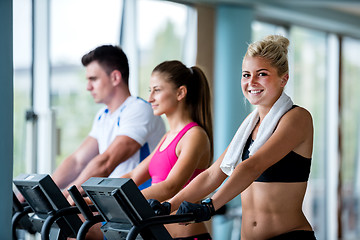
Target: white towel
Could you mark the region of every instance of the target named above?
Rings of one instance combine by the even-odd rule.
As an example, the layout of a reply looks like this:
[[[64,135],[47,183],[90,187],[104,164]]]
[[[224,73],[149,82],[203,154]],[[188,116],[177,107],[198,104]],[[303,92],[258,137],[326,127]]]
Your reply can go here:
[[[235,168],[242,160],[242,155],[244,147],[249,137],[256,125],[259,120],[258,108],[256,108],[243,122],[240,126],[232,140],[229,147],[227,152],[225,155],[220,167],[224,173],[230,176]],[[283,92],[279,98],[274,104],[268,113],[263,120],[258,130],[257,136],[253,143],[249,148],[250,156],[254,154],[270,137],[275,129],[280,119],[286,112],[290,110],[293,105],[292,99]]]

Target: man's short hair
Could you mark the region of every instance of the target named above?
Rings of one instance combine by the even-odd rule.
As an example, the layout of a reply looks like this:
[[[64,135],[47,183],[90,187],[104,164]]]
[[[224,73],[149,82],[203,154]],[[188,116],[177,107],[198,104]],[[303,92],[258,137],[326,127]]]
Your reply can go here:
[[[82,63],[85,67],[94,61],[97,61],[99,64],[105,71],[108,75],[115,70],[119,70],[121,73],[124,81],[128,86],[129,70],[129,66],[127,56],[119,46],[107,45],[103,45],[98,47],[86,54],[81,59]]]

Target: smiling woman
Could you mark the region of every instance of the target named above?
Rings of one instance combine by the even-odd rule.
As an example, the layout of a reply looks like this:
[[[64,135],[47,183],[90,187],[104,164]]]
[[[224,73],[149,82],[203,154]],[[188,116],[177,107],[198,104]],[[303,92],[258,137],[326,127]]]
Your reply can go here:
[[[149,188],[142,190],[143,195],[150,201],[151,205],[155,207],[161,204],[159,201],[165,201],[172,197],[193,179],[210,165],[213,154],[213,141],[210,91],[208,82],[203,72],[200,68],[195,66],[188,68],[179,61],[165,61],[155,67],[151,75],[149,100],[153,109],[154,115],[165,115],[169,123],[170,129],[165,135],[155,150],[137,167],[128,174],[122,176],[132,178],[137,185],[151,177],[153,183]],[[197,223],[186,226],[175,224],[170,224],[166,226],[171,235],[174,239],[203,240],[207,240],[212,239],[204,223]],[[165,214],[164,211],[159,214]]]
[[[151,91],[150,98],[149,96],[149,101],[151,104],[155,115],[160,115],[166,112],[169,116],[176,108],[175,108],[177,101],[177,96],[176,89],[173,85],[172,83],[165,81],[162,80],[167,77],[166,74],[156,73],[157,72],[153,73],[150,81]]]
[[[280,97],[280,93],[275,91],[280,88],[284,88],[287,82],[288,78],[287,72],[280,77],[282,81],[278,81],[279,78],[278,69],[270,64],[269,61],[262,57],[257,57],[245,56],[243,64],[243,76],[241,81],[242,89],[244,95],[252,105],[258,105],[262,102],[263,105],[267,105],[270,109],[275,100]]]
[[[250,44],[243,60],[243,68],[242,89],[245,96],[251,104],[256,105],[256,109],[246,118],[239,128],[229,146],[213,165],[199,175],[186,187],[171,199],[166,205],[170,205],[172,210],[177,210],[177,214],[190,213],[195,214],[195,222],[202,222],[210,219],[219,208],[237,196],[241,194],[242,211],[241,239],[272,239],[276,240],[315,239],[314,233],[302,210],[302,205],[310,172],[313,138],[313,132],[312,117],[306,109],[293,105],[292,99],[283,92],[288,79],[288,72],[287,49],[289,42],[284,36],[270,35],[259,41]],[[212,198],[197,204],[195,203],[217,189]]]
[[[268,42],[259,42],[259,45],[254,44],[250,46],[243,60],[242,73],[242,90],[244,95],[252,105],[259,105],[263,100],[262,105],[266,106],[270,109],[272,105],[280,96],[289,78],[288,70],[287,49],[289,42],[287,38],[278,38],[274,37],[273,41],[277,40],[277,44],[267,46]],[[282,91],[278,93],[278,89],[282,89]]]

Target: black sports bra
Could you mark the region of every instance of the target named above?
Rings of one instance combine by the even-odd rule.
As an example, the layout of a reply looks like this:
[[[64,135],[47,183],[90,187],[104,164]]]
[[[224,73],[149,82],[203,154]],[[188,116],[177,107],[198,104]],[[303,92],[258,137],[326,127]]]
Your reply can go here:
[[[292,151],[286,155],[286,156],[276,163],[264,171],[261,176],[256,179],[255,182],[306,182],[309,178],[311,162],[311,158],[306,158]],[[250,135],[249,139],[248,139],[243,151],[242,158],[243,161],[249,158],[249,149],[250,145],[254,142]]]

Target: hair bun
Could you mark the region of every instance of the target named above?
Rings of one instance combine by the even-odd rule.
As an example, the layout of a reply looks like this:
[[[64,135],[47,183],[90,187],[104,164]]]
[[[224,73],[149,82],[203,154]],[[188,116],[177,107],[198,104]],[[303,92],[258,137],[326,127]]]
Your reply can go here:
[[[287,54],[288,50],[288,47],[290,43],[288,39],[280,35],[269,35],[265,37],[264,40],[265,41],[271,42],[277,44],[277,45],[282,47],[286,54]]]

